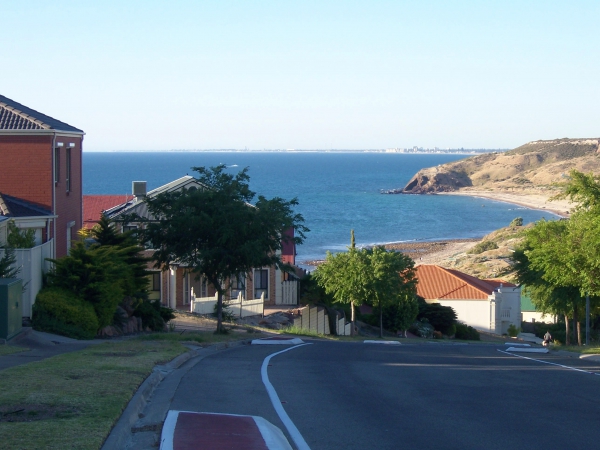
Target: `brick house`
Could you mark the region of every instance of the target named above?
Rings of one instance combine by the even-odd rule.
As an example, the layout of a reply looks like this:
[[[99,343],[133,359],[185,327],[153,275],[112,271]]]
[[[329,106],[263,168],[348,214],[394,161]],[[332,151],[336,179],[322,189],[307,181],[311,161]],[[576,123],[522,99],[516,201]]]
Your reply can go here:
[[[67,254],[72,240],[76,239],[76,232],[83,226],[82,213],[82,144],[84,132],[79,129],[27,107],[0,94],[0,165],[2,172],[0,178],[0,194],[19,199],[33,206],[49,212],[50,219],[47,226],[40,231],[41,242],[52,242],[51,257],[60,257]]]
[[[205,298],[207,305],[216,292],[215,288],[207,282],[203,276],[198,279],[190,272],[189,268],[181,266],[174,262],[162,271],[154,268],[149,263],[149,287],[150,299],[154,300],[158,299],[166,306],[176,309],[190,310],[195,302]],[[232,280],[229,296],[225,296],[224,300],[234,300],[241,296],[246,301],[257,299],[264,297],[264,305],[298,304],[298,277],[293,274],[288,274],[275,267],[254,268],[253,273],[241,275],[239,280]],[[124,215],[135,213],[143,217],[148,215],[148,211],[145,202],[146,197],[155,196],[163,192],[202,187],[192,176],[185,176],[146,193],[146,182],[133,182],[133,198],[115,207],[102,211],[111,219],[117,221]],[[284,262],[294,265],[296,252],[294,243],[284,246],[281,257]],[[136,228],[138,224],[125,224],[123,229],[127,230]],[[91,210],[85,214],[94,217],[97,213]],[[147,256],[151,256],[153,251],[147,251]]]
[[[477,329],[498,334],[505,334],[512,323],[518,329],[521,325],[521,318],[520,287],[508,282],[493,280],[482,280],[456,270],[448,269],[435,265],[420,265],[415,269],[418,281],[416,293],[428,303],[438,303],[444,306],[450,306],[455,310],[458,320]]]

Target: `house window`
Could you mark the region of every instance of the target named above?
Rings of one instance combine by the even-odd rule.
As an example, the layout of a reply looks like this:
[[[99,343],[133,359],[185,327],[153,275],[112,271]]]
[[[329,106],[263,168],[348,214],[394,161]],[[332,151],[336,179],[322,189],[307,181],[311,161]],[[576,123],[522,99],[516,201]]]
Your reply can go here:
[[[266,300],[268,297],[268,290],[269,278],[268,269],[255,269],[253,283],[254,281],[254,298],[260,298],[263,293]]]
[[[125,233],[131,231],[135,232],[136,230],[137,232],[138,226],[136,225],[124,225],[122,228],[122,232]]]
[[[148,295],[148,299],[153,301],[161,299],[161,272],[153,272],[148,276],[149,282]]]
[[[71,148],[67,148],[66,151],[66,192],[70,192],[71,190]]]
[[[203,298],[208,297],[208,285],[206,277],[202,277],[201,282],[201,297]]]
[[[67,231],[66,235],[67,243],[66,248],[67,246],[67,252],[68,254],[70,250],[72,245],[72,229],[75,225],[75,221],[71,221],[67,223]]]
[[[54,180],[55,184],[58,184],[60,177],[60,149],[58,146],[54,151]]]
[[[239,275],[231,279],[231,299],[237,299],[237,298],[241,292],[243,298],[245,296],[245,274],[241,273]]]

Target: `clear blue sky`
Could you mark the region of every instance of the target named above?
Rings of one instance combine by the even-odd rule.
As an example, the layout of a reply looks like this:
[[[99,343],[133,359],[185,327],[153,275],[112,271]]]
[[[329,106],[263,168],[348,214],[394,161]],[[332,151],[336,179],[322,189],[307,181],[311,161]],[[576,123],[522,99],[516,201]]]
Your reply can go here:
[[[183,1],[123,0],[82,1],[0,0],[2,39],[0,54],[0,94],[85,130],[85,150],[137,150],[238,148],[261,149],[298,148],[302,149],[424,147],[511,148],[536,139],[600,136],[600,1],[489,1],[349,1],[312,0],[292,1]]]

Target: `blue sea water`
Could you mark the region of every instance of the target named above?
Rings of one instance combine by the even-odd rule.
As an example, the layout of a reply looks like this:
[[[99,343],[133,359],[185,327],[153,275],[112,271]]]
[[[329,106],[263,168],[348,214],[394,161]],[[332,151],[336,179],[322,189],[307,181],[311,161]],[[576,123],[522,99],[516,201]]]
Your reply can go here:
[[[381,195],[380,189],[402,188],[419,169],[461,159],[465,155],[393,154],[381,153],[273,152],[87,152],[83,156],[84,194],[131,194],[131,181],[148,181],[148,191],[188,174],[194,175],[192,167],[226,164],[233,174],[245,167],[249,168],[250,186],[253,191],[268,198],[280,197],[288,200],[295,197],[300,201],[296,211],[304,215],[306,227],[311,228],[303,245],[298,247],[298,261],[324,258],[326,251],[342,251],[349,245],[351,228],[355,230],[357,246],[406,241],[479,237],[508,224],[516,217],[522,217],[525,223],[553,217],[549,212],[528,209],[506,203],[471,197],[442,195]]]

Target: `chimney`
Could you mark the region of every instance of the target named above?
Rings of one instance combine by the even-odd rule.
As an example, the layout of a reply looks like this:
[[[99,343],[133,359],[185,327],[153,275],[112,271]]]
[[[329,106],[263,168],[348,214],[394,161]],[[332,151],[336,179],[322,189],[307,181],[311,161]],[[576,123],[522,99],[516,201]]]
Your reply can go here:
[[[145,181],[133,181],[132,184],[132,191],[133,195],[140,198],[144,198],[146,196],[147,182]]]

